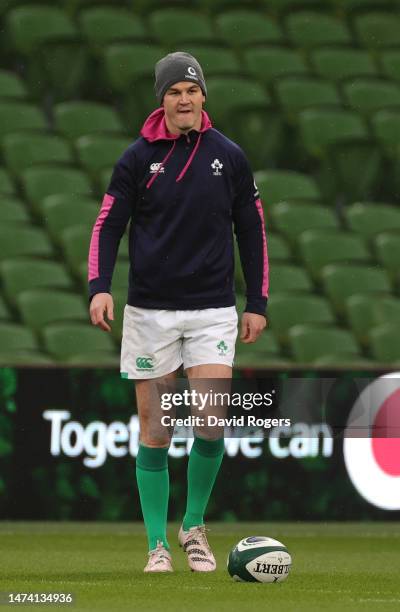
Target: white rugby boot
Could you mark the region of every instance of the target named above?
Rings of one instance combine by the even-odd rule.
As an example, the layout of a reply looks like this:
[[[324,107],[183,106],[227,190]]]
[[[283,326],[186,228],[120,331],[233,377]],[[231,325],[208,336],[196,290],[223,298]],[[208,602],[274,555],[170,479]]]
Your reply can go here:
[[[173,570],[171,562],[171,556],[168,550],[164,546],[162,542],[158,541],[157,543],[157,547],[148,553],[149,557],[148,563],[144,569],[144,573],[155,572],[172,572]]]
[[[184,531],[182,525],[179,531],[178,539],[179,544],[187,555],[189,567],[192,571],[203,572],[208,572],[216,570],[216,562],[207,540],[206,533],[206,528],[204,524],[190,528],[188,531]]]

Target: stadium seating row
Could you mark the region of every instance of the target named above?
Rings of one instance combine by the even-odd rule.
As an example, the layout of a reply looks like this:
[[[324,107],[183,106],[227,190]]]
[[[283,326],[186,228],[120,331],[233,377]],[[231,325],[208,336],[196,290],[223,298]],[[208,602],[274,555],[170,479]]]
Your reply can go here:
[[[90,44],[101,47],[109,42],[122,39],[157,41],[162,44],[175,46],[190,42],[214,42],[218,40],[234,47],[246,47],[253,44],[260,44],[286,42],[301,48],[325,44],[347,45],[355,43],[368,48],[388,47],[400,44],[399,21],[395,14],[386,11],[376,10],[353,16],[350,24],[336,15],[320,11],[302,10],[290,12],[282,23],[266,14],[263,10],[250,10],[243,7],[230,8],[219,13],[210,15],[200,10],[176,7],[163,8],[148,12],[144,20],[132,10],[107,6],[97,6],[80,11],[75,19],[60,7],[37,4],[15,7],[5,14],[6,31],[12,49],[27,56],[49,41],[68,42],[82,37]]]

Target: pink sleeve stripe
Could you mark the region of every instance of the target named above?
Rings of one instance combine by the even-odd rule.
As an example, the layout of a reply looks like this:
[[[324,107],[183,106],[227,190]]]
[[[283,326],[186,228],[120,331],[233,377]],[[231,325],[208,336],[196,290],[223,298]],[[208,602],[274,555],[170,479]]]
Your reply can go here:
[[[116,198],[106,193],[104,196],[99,214],[93,228],[90,245],[88,263],[88,280],[90,281],[99,277],[99,237],[102,226],[110,211]]]
[[[262,293],[262,297],[268,297],[269,285],[269,268],[267,246],[264,218],[262,204],[260,199],[257,199],[256,202],[257,209],[260,216],[262,225],[263,247],[263,270]]]

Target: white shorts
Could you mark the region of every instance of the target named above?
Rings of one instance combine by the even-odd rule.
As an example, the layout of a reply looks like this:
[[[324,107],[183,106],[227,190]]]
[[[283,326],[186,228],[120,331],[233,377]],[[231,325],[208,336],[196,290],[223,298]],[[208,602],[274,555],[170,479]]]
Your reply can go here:
[[[176,370],[183,364],[185,368],[203,364],[225,364],[232,367],[238,330],[238,317],[235,306],[194,310],[166,310],[148,309],[126,305],[124,311],[121,351],[121,377],[132,379],[150,379],[163,376]]]

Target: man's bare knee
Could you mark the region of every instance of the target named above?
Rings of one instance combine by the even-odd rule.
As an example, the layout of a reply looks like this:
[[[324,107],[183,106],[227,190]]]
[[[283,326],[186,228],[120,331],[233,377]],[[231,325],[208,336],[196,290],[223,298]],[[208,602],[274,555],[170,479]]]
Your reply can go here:
[[[164,448],[169,447],[172,435],[172,428],[162,424],[161,417],[165,414],[161,407],[158,385],[169,386],[175,384],[177,370],[167,375],[156,379],[137,381],[135,386],[136,390],[137,406],[140,428],[140,442],[144,445],[153,448]]]

